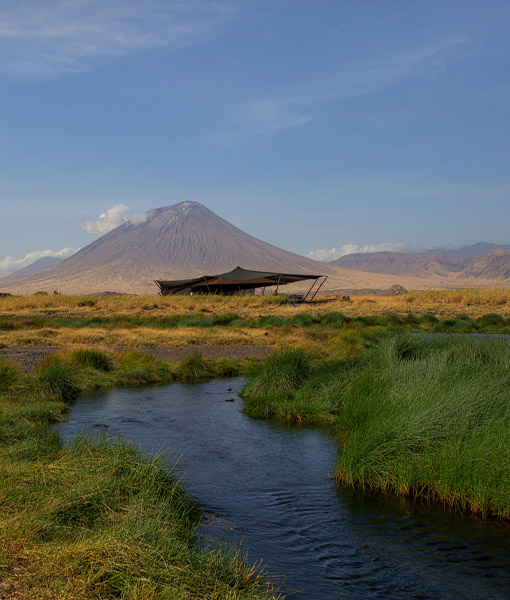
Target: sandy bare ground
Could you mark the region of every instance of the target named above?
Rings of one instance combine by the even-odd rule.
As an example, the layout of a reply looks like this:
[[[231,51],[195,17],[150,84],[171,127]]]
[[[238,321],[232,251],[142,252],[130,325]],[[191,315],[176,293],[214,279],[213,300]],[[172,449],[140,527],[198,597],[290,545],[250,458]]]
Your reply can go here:
[[[179,361],[189,356],[195,351],[199,351],[207,358],[214,358],[225,357],[235,359],[250,357],[262,359],[270,355],[274,349],[269,346],[208,346],[195,345],[183,347],[176,347],[156,346],[148,348],[144,347],[137,347],[136,350],[154,355],[157,359],[164,360]],[[0,348],[0,359],[9,359],[19,364],[24,371],[33,371],[48,356],[66,348],[64,347],[32,346],[16,346],[7,348]],[[118,346],[109,349],[118,354],[126,348]]]

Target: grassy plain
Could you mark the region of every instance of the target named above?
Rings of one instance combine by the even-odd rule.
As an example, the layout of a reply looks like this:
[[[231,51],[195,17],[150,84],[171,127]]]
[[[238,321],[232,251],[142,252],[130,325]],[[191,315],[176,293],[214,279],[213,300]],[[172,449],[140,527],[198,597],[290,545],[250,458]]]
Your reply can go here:
[[[223,551],[206,551],[197,547],[194,533],[201,514],[173,474],[156,459],[142,457],[128,444],[103,438],[81,438],[65,448],[61,445],[57,435],[48,430],[48,426],[65,418],[68,405],[82,390],[121,385],[138,385],[238,373],[242,365],[219,360],[209,362],[197,354],[178,364],[163,362],[132,350],[118,357],[93,349],[80,349],[49,357],[34,373],[27,375],[9,361],[0,362],[0,597],[12,599],[97,599],[102,598],[209,600],[275,598],[269,588],[240,555]]]
[[[361,329],[367,337],[377,327],[397,326],[416,331],[470,332],[510,332],[510,290],[444,290],[416,292],[392,297],[353,297],[349,300],[325,297],[312,304],[289,304],[284,296],[235,296],[231,297],[209,296],[103,296],[99,297],[50,295],[16,296],[0,298],[0,347],[39,345],[56,346],[90,345],[135,347],[160,345],[171,347],[194,345],[224,346],[233,345],[288,347],[302,346],[324,355],[344,352],[351,344],[354,351],[360,336],[356,331]],[[479,322],[488,313],[495,315],[490,323]]]

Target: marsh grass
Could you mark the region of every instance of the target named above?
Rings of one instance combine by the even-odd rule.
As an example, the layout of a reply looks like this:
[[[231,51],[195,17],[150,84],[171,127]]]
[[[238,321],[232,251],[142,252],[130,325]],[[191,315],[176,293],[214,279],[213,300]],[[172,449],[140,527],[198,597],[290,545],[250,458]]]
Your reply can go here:
[[[73,369],[65,362],[58,357],[50,356],[41,364],[36,374],[37,380],[45,392],[67,403],[71,402],[77,398],[80,392]]]
[[[242,394],[246,397],[283,396],[299,388],[301,385],[311,373],[311,358],[304,350],[299,349],[284,350],[273,354],[266,360],[262,368],[245,387]]]
[[[338,464],[338,481],[345,485],[383,491],[430,502],[437,502],[455,510],[472,512],[483,516],[510,517],[510,342],[504,339],[460,338],[420,339],[401,332],[380,338],[375,346],[350,358],[341,360],[315,361],[307,376],[284,392],[263,383],[278,380],[274,367],[267,362],[254,380],[242,392],[246,398],[245,411],[251,416],[321,424],[334,424],[342,447]]]
[[[111,370],[113,366],[113,354],[99,349],[83,348],[79,348],[72,351],[71,358],[76,363],[81,366],[87,366],[97,370],[107,372]]]
[[[151,380],[155,373],[168,375],[172,371],[169,364],[135,353],[126,353],[106,371],[86,354],[86,360],[79,361],[69,350],[49,360],[33,375],[18,373],[0,393],[0,503],[3,509],[0,524],[0,594],[8,598],[72,598],[79,600],[114,598],[171,598],[177,600],[213,599],[250,600],[276,597],[243,556],[235,552],[201,549],[194,534],[202,513],[180,484],[178,477],[160,457],[144,457],[129,444],[100,437],[82,437],[65,447],[61,445],[57,434],[48,430],[48,425],[63,419],[70,398],[66,390],[70,380],[84,389],[115,383],[122,368],[131,370],[129,377],[121,376],[122,381],[136,379]],[[178,365],[172,367],[178,377]]]
[[[21,376],[21,370],[18,365],[9,360],[0,360],[0,392],[12,388],[19,380]]]

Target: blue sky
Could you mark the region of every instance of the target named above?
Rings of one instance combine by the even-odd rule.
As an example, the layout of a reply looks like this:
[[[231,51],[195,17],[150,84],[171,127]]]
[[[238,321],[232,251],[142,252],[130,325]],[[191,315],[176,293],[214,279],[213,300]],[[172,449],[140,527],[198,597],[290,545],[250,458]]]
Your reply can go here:
[[[510,5],[508,1],[316,0],[108,0],[2,0],[0,12],[0,271],[14,270],[42,252],[66,254],[93,241],[98,234],[133,214],[186,200],[196,200],[253,235],[303,255],[321,249],[323,259],[351,250],[418,248],[481,241],[510,243],[510,117]]]

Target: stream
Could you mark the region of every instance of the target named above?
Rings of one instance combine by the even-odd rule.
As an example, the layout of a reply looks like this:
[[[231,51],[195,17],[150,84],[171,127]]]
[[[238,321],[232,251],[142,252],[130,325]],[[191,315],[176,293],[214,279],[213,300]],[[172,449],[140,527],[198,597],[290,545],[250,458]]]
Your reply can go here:
[[[105,432],[113,438],[120,436],[146,452],[164,452],[166,462],[177,464],[186,488],[209,515],[199,529],[205,543],[215,544],[223,542],[240,544],[250,562],[263,564],[270,579],[292,600],[381,599],[508,599],[510,595],[510,525],[451,513],[437,507],[421,506],[399,499],[338,488],[332,480],[338,445],[332,435],[320,429],[252,419],[241,413],[243,402],[237,395],[245,383],[241,377],[188,385],[177,383],[167,386],[138,389],[117,389],[82,395],[71,407],[68,421],[57,427],[66,442],[82,432]]]

